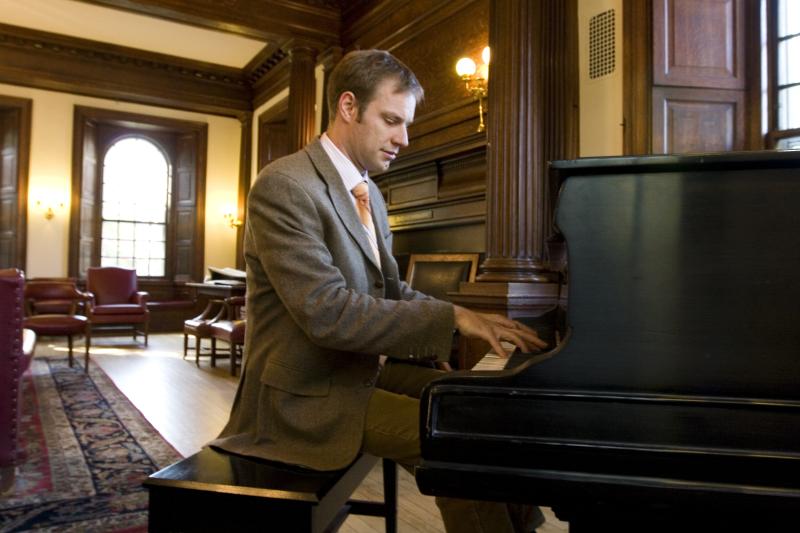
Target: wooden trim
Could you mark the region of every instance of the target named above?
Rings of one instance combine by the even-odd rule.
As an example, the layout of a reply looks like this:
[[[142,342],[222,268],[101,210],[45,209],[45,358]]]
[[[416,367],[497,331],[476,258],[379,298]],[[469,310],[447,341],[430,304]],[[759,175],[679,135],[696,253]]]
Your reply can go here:
[[[746,150],[760,150],[765,148],[765,138],[762,134],[761,71],[762,64],[761,59],[761,15],[760,2],[745,2],[745,33],[744,38],[745,42],[746,96],[746,122],[745,141]]]
[[[253,96],[252,109],[256,109],[288,87],[290,83],[290,65],[288,60],[284,60],[274,67],[253,86]]]
[[[0,82],[51,90],[174,108],[226,116],[236,116],[237,112],[251,110],[251,92],[242,70],[119,46],[0,24],[0,50],[4,58],[0,65]]]
[[[648,0],[623,0],[623,120],[624,124],[623,149],[625,155],[642,154],[651,154],[652,114],[650,91],[652,87],[652,3]]]
[[[289,2],[277,0],[238,0],[221,2],[216,0],[81,0],[87,3],[109,7],[181,23],[262,40],[274,41],[291,36],[302,36],[328,42],[338,41],[341,23],[340,9],[326,5],[322,2]]]
[[[360,18],[349,28],[342,28],[342,44],[349,49],[357,43],[367,45],[371,48],[383,49],[391,52],[424,32],[441,24],[446,24],[450,18],[477,0],[454,0],[439,3],[434,7],[420,11],[418,15],[379,40],[375,42],[359,43],[369,31],[381,21],[387,19],[396,12],[407,7],[395,0],[380,3]]]
[[[455,254],[443,253],[441,254],[411,254],[409,258],[409,263],[407,269],[406,282],[413,287],[412,283],[415,272],[415,266],[417,262],[428,262],[463,263],[470,262],[470,269],[467,282],[474,282],[476,277],[478,264],[481,255],[477,253]]]
[[[252,145],[252,112],[241,120],[240,159],[238,189],[237,210],[239,219],[244,223],[236,228],[236,268],[241,270],[245,269],[243,244],[245,225],[247,221],[247,214],[246,205],[251,183]]]
[[[17,200],[16,245],[15,256],[17,269],[26,270],[27,264],[27,237],[28,215],[28,189],[31,141],[32,99],[20,98],[0,95],[0,107],[17,109],[19,113],[19,120],[17,166]]]

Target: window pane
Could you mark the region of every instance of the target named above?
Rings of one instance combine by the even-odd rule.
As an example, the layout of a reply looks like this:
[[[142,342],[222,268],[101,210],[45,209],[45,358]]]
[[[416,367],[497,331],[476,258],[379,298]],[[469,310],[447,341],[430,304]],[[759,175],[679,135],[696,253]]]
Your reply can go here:
[[[800,86],[796,86],[779,91],[778,98],[778,129],[789,129],[800,128]]]
[[[135,224],[128,222],[120,222],[119,225],[119,237],[122,239],[126,239],[133,240],[135,233]]]
[[[149,276],[165,276],[164,269],[164,260],[151,260],[149,263],[149,267],[150,271]]]
[[[118,254],[118,241],[114,239],[103,238],[101,248],[101,255],[104,257],[116,257]]]
[[[134,257],[133,251],[134,251],[133,241],[127,240],[120,240],[119,243],[119,258],[130,258]]]
[[[800,3],[796,0],[780,0],[778,8],[778,37],[800,33]]]
[[[777,149],[787,149],[800,150],[800,136],[796,136],[798,137],[793,137],[781,139],[777,143]]]
[[[779,43],[778,50],[778,85],[785,85],[800,82],[800,35]]]
[[[165,235],[169,199],[170,178],[168,161],[158,147],[147,139],[131,137],[118,141],[106,152],[103,162],[103,240],[101,247],[104,264],[113,264],[129,268],[136,268],[140,276],[164,276],[166,249]]]

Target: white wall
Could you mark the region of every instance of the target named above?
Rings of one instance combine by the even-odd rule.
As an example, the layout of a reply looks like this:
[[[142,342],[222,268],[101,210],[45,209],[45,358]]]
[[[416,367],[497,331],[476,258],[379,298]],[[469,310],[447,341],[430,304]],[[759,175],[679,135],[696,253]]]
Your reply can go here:
[[[579,153],[581,157],[621,155],[623,151],[623,110],[622,105],[623,89],[622,24],[622,0],[578,0],[579,62],[580,102],[580,144]],[[615,57],[616,69],[611,74],[593,79],[589,77],[589,26],[591,17],[613,8],[615,12],[616,53]]]
[[[27,277],[67,275],[69,218],[70,213],[72,137],[74,106],[78,105],[208,123],[208,145],[206,183],[205,266],[235,266],[236,232],[225,223],[221,214],[237,204],[241,129],[239,121],[235,119],[176,110],[9,85],[0,84],[0,94],[33,100],[28,206],[27,264],[26,273]],[[35,205],[37,200],[64,205],[51,220],[45,220],[43,211]]]

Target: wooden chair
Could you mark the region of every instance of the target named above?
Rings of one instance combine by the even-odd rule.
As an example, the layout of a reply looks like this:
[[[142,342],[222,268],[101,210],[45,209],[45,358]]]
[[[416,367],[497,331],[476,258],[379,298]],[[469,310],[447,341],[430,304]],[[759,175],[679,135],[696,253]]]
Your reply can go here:
[[[87,315],[89,322],[90,337],[96,327],[108,327],[116,330],[121,326],[128,326],[132,328],[134,341],[140,333],[144,336],[144,343],[147,347],[150,314],[147,306],[148,292],[138,291],[136,270],[117,267],[90,267],[87,271],[87,289],[89,296]],[[143,329],[139,330],[140,325]]]
[[[87,317],[75,313],[79,304],[88,300],[88,295],[78,289],[72,281],[37,281],[39,282],[26,284],[24,289],[25,305],[27,315],[24,321],[24,327],[33,331],[39,336],[66,336],[68,340],[68,349],[69,367],[73,366],[73,337],[77,335],[85,335],[85,345],[84,370],[88,372],[89,360],[90,334]],[[70,305],[66,313],[38,313],[37,309],[61,306],[67,301]]]
[[[244,307],[246,299],[244,296],[235,296],[224,299],[226,319],[216,320],[210,325],[211,337],[211,367],[215,366],[217,354],[217,339],[227,342],[229,346],[230,366],[231,375],[236,375],[236,370],[242,359],[242,354],[245,338],[246,322],[244,318]]]
[[[183,358],[186,358],[189,348],[188,338],[191,334],[195,339],[195,354],[196,363],[199,367],[199,361],[201,354],[201,343],[202,339],[211,339],[211,325],[218,320],[225,318],[225,312],[224,301],[217,299],[211,299],[201,314],[184,321],[183,331],[184,335],[183,354]],[[210,353],[205,354],[210,356]]]

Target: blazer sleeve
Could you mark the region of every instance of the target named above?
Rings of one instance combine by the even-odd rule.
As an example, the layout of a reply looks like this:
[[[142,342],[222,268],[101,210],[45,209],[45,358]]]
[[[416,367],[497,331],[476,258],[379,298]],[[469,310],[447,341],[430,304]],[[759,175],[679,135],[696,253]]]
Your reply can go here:
[[[419,297],[404,290],[411,299],[395,300],[374,297],[349,285],[333,258],[325,237],[326,228],[314,199],[294,177],[275,173],[257,180],[250,193],[248,209],[248,230],[259,260],[279,298],[294,321],[315,345],[338,351],[387,355],[394,358],[413,359],[447,359],[450,353],[454,320],[452,305],[447,302]]]

